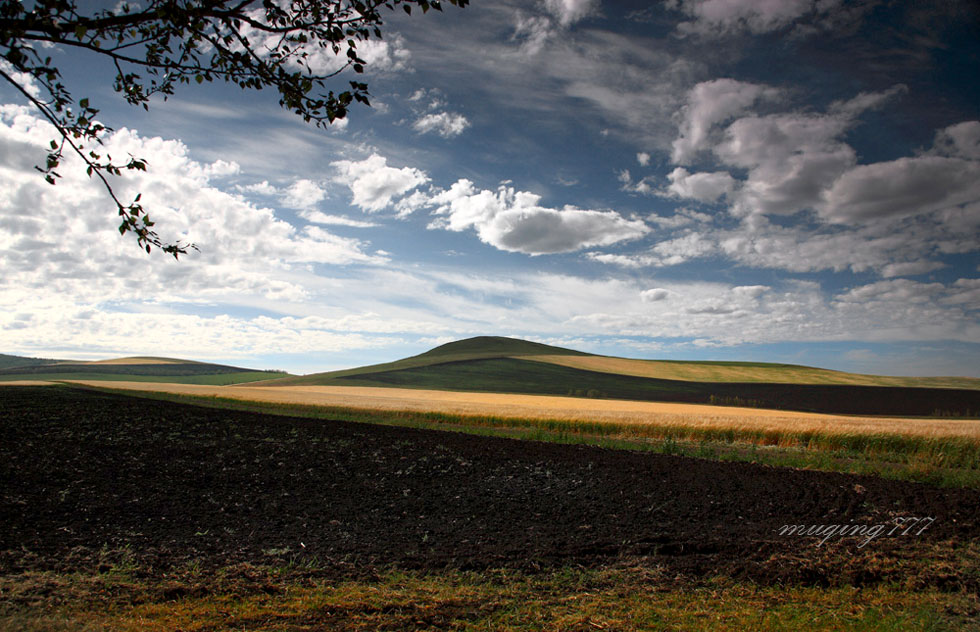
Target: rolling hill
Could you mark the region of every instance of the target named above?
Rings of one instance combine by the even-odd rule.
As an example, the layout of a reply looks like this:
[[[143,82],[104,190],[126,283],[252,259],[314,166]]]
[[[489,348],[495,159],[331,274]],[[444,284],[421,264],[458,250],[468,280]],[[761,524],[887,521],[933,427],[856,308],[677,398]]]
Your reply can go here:
[[[59,362],[59,360],[44,359],[38,358],[26,357],[4,354],[0,354],[0,370],[9,368],[25,366],[33,366],[45,364],[51,364]]]
[[[515,339],[496,337],[478,337],[446,344],[425,353],[389,363],[270,381],[266,386],[300,386],[304,385],[371,386],[554,395],[732,405],[847,414],[916,415],[976,415],[980,409],[980,380],[968,378],[896,378],[846,373],[796,365],[743,362],[682,362],[639,360],[606,357]]]
[[[169,358],[145,357],[131,357],[88,362],[57,360],[41,360],[4,355],[4,364],[0,366],[0,382],[27,380],[51,381],[62,380],[137,381],[220,385],[248,383],[282,377],[284,373],[273,371],[258,371],[246,368]]]

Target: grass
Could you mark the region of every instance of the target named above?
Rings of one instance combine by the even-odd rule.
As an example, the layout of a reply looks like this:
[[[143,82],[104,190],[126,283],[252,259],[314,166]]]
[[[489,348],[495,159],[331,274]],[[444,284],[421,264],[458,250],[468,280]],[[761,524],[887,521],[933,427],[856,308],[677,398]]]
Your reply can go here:
[[[980,489],[980,438],[863,432],[797,431],[785,427],[753,428],[720,425],[714,426],[598,421],[457,414],[431,411],[389,410],[252,401],[222,397],[156,392],[137,392],[100,387],[118,393],[221,408],[285,415],[456,431],[474,434],[659,452],[704,458],[860,474],[872,474],[892,479],[928,483],[941,486]]]
[[[315,569],[235,567],[206,574],[195,568],[177,569],[161,579],[116,572],[68,575],[28,573],[0,578],[0,630],[50,631],[73,630],[256,630],[279,631],[309,629],[383,630],[679,630],[703,629],[830,630],[880,631],[969,629],[980,604],[975,594],[933,589],[912,590],[900,585],[819,588],[799,586],[763,586],[718,576],[698,583],[680,583],[652,568],[591,569],[569,568],[531,574],[504,570],[481,572],[445,571],[434,573],[390,571],[371,579],[334,580],[322,577]]]

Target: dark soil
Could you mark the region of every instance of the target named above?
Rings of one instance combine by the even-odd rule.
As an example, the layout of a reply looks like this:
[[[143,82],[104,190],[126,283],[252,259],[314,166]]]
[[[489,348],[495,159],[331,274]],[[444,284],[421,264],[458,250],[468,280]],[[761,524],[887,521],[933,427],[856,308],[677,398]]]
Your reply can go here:
[[[366,574],[393,567],[424,569],[548,568],[571,565],[643,565],[686,576],[702,577],[721,573],[764,581],[875,583],[882,580],[955,585],[976,588],[978,569],[969,567],[980,542],[980,493],[854,476],[596,448],[472,436],[463,434],[227,411],[58,387],[0,387],[0,570],[102,568],[126,562],[144,569],[166,569],[191,562],[212,568],[234,564],[307,564],[342,574]],[[887,530],[862,548],[865,537],[836,537],[818,548],[818,538],[779,535],[783,525],[887,525]],[[902,515],[936,519],[921,535],[888,533]]]

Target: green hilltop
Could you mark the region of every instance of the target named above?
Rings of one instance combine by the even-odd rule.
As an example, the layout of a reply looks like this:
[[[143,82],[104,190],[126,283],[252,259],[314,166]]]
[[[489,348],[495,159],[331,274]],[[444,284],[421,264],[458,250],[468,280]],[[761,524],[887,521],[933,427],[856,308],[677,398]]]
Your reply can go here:
[[[954,414],[975,416],[980,409],[980,380],[968,378],[893,378],[846,373],[797,365],[751,362],[694,362],[639,360],[601,356],[524,340],[483,336],[449,343],[415,356],[382,364],[269,381],[266,386],[364,386],[551,395],[748,406],[833,413],[910,415]]]

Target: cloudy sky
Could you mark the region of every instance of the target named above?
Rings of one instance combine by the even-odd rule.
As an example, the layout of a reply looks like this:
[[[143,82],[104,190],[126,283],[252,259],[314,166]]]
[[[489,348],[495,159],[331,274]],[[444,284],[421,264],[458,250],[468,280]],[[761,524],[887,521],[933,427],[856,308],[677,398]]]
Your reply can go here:
[[[105,138],[108,154],[145,158],[149,173],[121,178],[116,187],[124,197],[139,193],[162,238],[194,242],[201,250],[175,261],[158,251],[149,256],[118,234],[111,200],[82,171],[67,164],[54,188],[36,172],[53,131],[7,86],[0,94],[0,353],[94,360],[125,355],[171,356],[304,373],[387,361],[472,335],[507,335],[627,357],[791,362],[869,373],[980,376],[980,19],[970,2],[925,3],[877,0],[670,0],[663,3],[587,0],[473,0],[469,8],[424,16],[391,13],[383,41],[361,45],[374,107],[358,107],[341,123],[320,131],[278,107],[274,94],[213,85],[186,87],[146,112],[126,105],[111,91],[111,70],[75,54],[58,57],[74,96],[88,96],[115,132]]]

